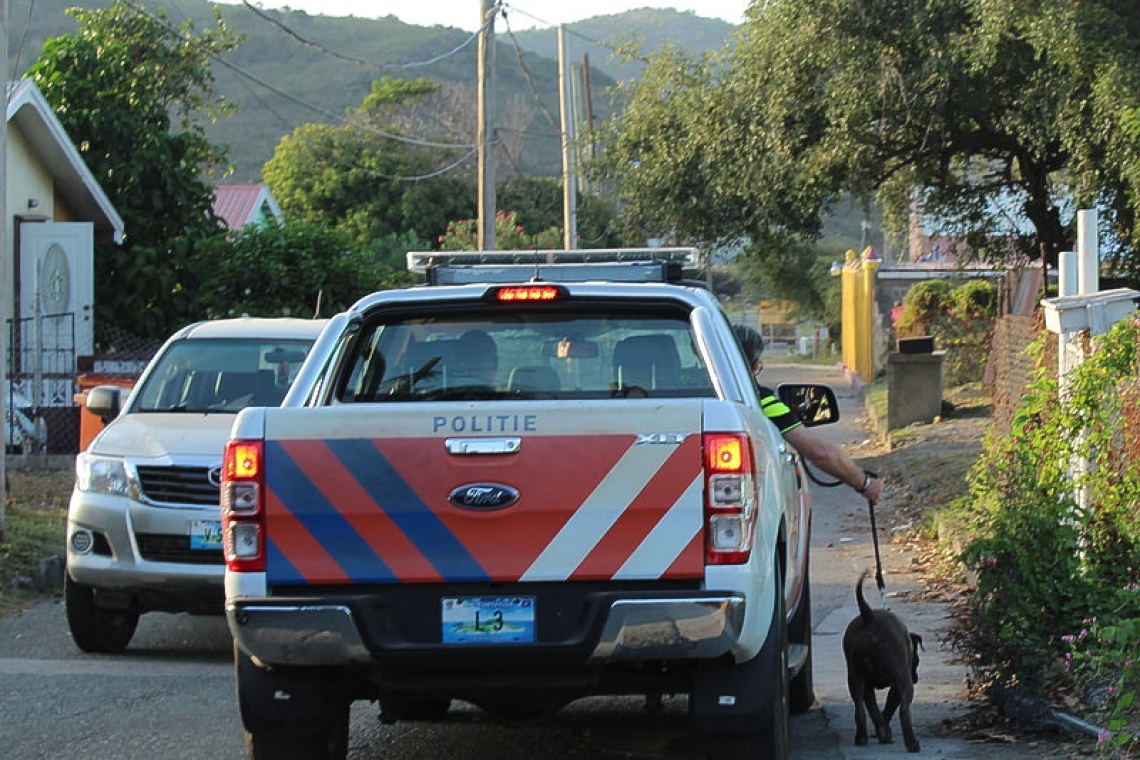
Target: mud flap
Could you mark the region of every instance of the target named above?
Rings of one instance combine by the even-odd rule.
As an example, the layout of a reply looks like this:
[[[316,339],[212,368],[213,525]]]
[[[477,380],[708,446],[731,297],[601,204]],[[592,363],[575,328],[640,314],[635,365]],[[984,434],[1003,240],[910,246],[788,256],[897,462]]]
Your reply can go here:
[[[312,736],[325,730],[326,712],[323,704],[321,682],[313,675],[290,669],[269,669],[260,667],[235,644],[234,648],[237,692],[242,721],[245,728],[250,733],[280,736]]]
[[[782,707],[775,703],[781,699],[780,690],[773,686],[786,676],[786,660],[784,653],[787,643],[782,598],[777,595],[778,602],[774,605],[773,617],[764,646],[752,660],[737,665],[728,659],[706,664],[697,670],[689,700],[689,708],[694,727],[701,731],[728,732],[754,730]]]

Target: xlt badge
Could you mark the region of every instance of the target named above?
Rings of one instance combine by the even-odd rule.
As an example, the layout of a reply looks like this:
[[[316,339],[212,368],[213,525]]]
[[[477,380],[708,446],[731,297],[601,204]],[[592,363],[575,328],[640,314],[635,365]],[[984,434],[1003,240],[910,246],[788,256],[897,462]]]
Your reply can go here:
[[[678,445],[683,443],[688,436],[686,433],[654,433],[652,434],[637,434],[635,445]]]
[[[486,511],[499,509],[510,506],[516,502],[520,495],[519,491],[509,486],[492,483],[475,483],[461,486],[454,489],[448,497],[449,502],[460,508],[479,511]]]

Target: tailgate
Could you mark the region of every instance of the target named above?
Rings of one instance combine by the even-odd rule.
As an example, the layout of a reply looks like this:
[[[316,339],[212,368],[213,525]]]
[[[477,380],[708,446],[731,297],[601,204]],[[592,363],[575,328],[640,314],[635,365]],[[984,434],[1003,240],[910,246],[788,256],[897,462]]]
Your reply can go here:
[[[266,489],[267,574],[270,585],[462,582],[491,582],[687,578],[703,576],[702,402],[696,399],[400,404],[269,410],[266,420]]]

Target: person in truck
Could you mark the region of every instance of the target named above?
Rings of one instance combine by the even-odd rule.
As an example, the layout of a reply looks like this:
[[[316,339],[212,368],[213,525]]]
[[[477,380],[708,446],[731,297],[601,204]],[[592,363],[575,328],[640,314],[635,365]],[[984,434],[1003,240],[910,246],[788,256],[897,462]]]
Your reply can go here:
[[[873,504],[881,498],[883,487],[882,479],[859,467],[843,449],[804,427],[800,416],[780,400],[774,390],[760,383],[759,374],[763,367],[761,359],[764,345],[763,337],[754,328],[738,324],[733,329],[756,382],[761,401],[762,411],[777,427],[786,441],[811,463],[851,487]]]

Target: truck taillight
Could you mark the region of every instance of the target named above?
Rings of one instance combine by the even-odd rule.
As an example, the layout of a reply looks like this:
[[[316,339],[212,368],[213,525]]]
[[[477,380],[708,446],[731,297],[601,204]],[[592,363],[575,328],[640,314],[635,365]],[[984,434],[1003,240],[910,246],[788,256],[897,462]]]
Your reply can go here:
[[[223,552],[228,569],[240,572],[259,572],[265,570],[264,538],[264,449],[261,441],[229,441],[225,448],[220,496],[223,531]]]
[[[705,479],[706,560],[708,564],[742,564],[749,560],[754,534],[756,489],[752,443],[748,436],[740,433],[706,433],[703,438],[705,465]]]

